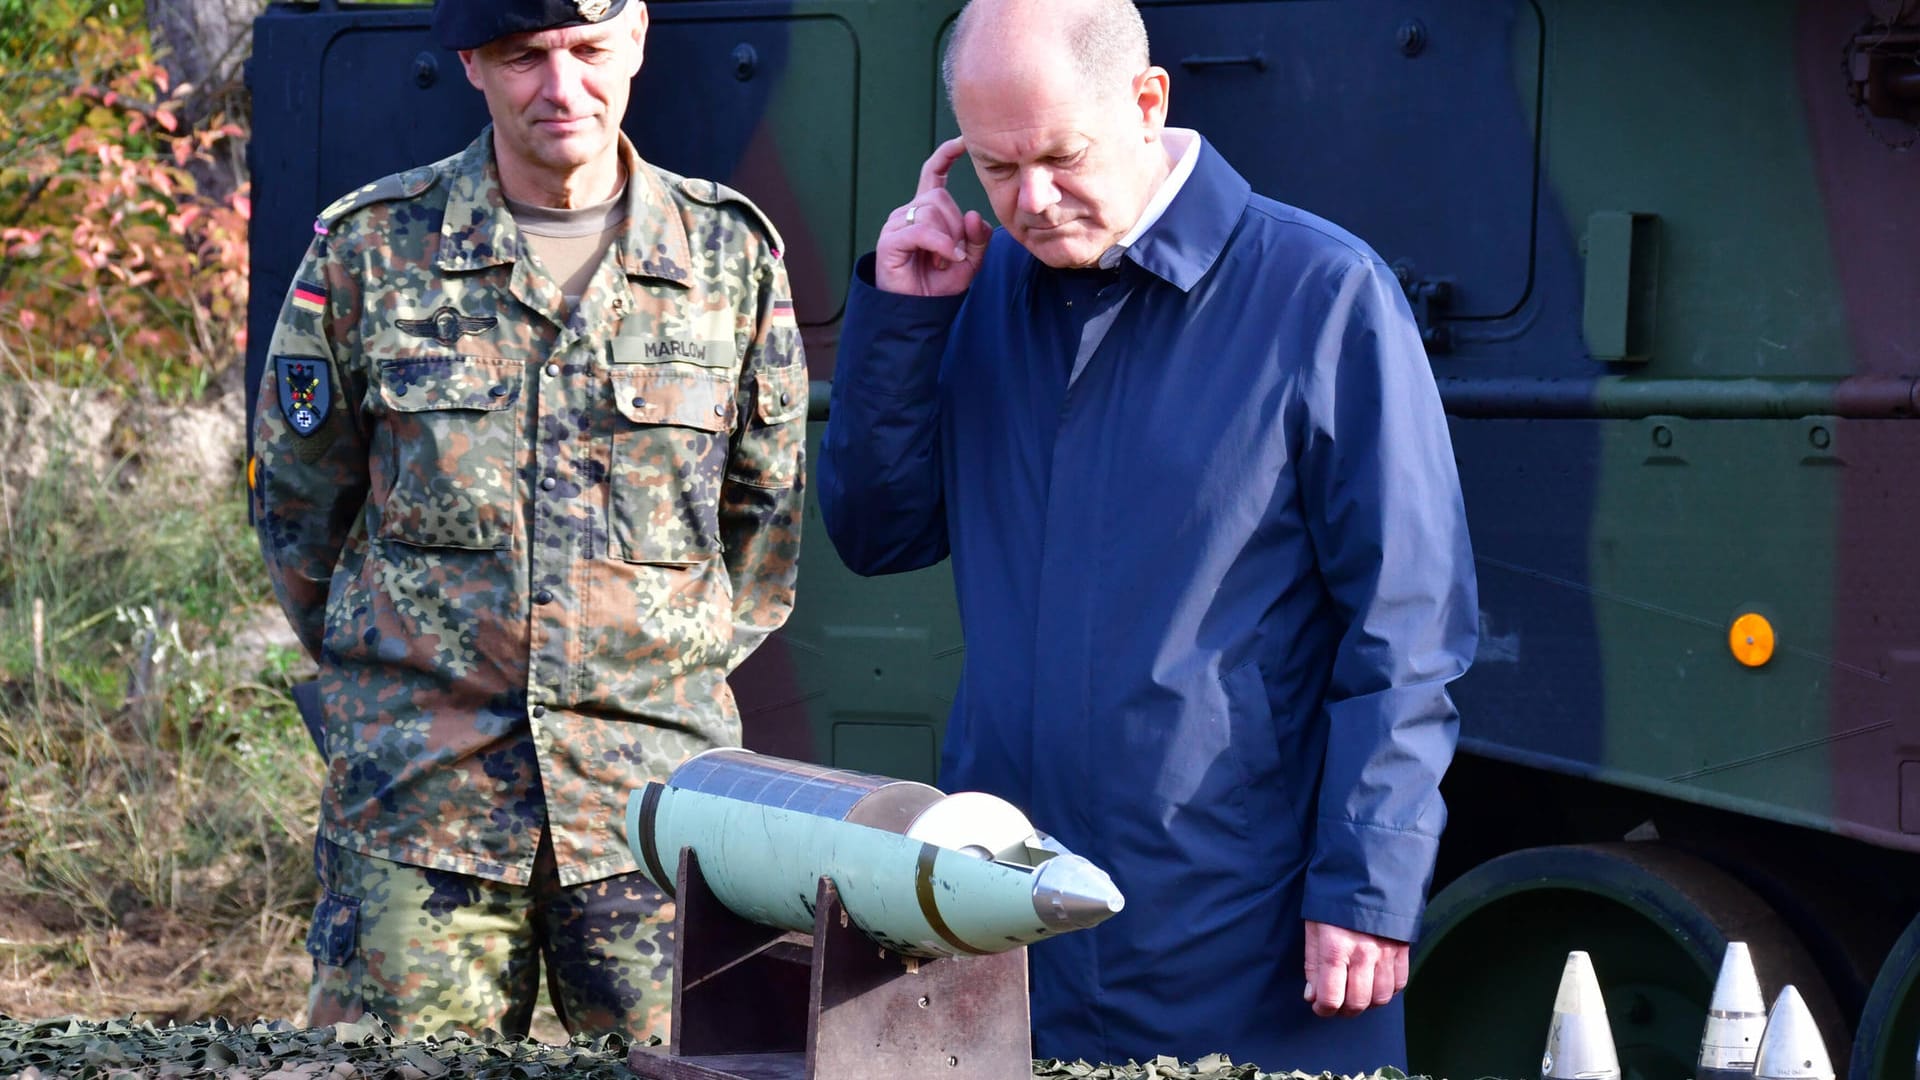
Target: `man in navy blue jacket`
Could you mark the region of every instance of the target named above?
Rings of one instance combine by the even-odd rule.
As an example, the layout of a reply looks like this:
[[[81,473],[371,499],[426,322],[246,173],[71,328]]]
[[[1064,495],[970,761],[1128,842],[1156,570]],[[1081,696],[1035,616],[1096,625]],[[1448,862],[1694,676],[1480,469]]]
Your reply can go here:
[[[967,652],[946,741],[942,786],[996,792],[1115,876],[1129,907],[1100,928],[1032,949],[1036,1053],[1101,1060],[1222,1051],[1265,1067],[1356,1072],[1405,1061],[1399,1000],[1445,814],[1436,786],[1454,750],[1458,718],[1444,687],[1466,669],[1475,646],[1476,591],[1464,515],[1444,417],[1415,325],[1393,274],[1364,243],[1330,223],[1258,195],[1197,133],[1164,127],[1170,77],[1149,63],[1144,27],[1128,0],[973,0],[953,33],[945,71],[962,136],[934,151],[912,201],[891,214],[849,297],[818,484],[828,532],[847,565],[866,575],[921,568],[952,556]],[[968,156],[1003,228],[996,232],[945,192],[946,172]]]

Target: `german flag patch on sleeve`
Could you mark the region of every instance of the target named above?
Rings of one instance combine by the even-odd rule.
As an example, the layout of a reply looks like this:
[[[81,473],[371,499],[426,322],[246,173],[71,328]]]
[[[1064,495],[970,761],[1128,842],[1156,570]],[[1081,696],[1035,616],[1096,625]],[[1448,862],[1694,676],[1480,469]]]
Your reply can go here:
[[[777,298],[773,301],[771,313],[771,327],[792,329],[797,326],[793,303],[790,298]]]
[[[328,294],[325,288],[303,281],[297,280],[294,285],[291,300],[295,308],[317,315],[324,313]]]

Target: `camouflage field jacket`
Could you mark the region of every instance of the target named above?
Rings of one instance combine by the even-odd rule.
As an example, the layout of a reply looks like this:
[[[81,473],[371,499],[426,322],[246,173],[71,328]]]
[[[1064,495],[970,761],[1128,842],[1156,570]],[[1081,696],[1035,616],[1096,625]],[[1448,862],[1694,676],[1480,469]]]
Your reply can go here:
[[[724,677],[791,609],[800,537],[807,378],[776,232],[742,196],[707,181],[682,179],[643,163],[623,137],[628,216],[572,313],[553,278],[531,258],[502,198],[489,130],[458,156],[369,185],[325,210],[274,331],[260,392],[252,475],[258,535],[278,597],[305,647],[320,661],[328,774],[320,830],[327,839],[369,855],[514,883],[527,882],[542,831],[551,828],[562,883],[571,885],[635,869],[621,832],[627,793],[697,750],[739,743],[739,714]]]

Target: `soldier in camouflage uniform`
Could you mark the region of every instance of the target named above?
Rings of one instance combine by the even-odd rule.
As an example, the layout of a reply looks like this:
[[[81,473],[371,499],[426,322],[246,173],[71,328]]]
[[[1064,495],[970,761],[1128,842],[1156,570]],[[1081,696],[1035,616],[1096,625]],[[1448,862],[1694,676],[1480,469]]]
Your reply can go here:
[[[413,1036],[486,1028],[525,1032],[544,960],[552,1002],[571,1031],[662,1032],[669,999],[671,906],[641,877],[620,833],[626,794],[701,749],[739,743],[739,715],[724,677],[790,612],[800,538],[806,374],[776,231],[744,197],[712,182],[683,179],[642,162],[618,129],[648,24],[640,0],[440,0],[434,27],[487,98],[493,124],[461,154],[366,186],[324,210],[275,330],[261,389],[253,483],[259,538],[280,602],[321,671],[327,776],[316,861],[324,891],[307,946],[316,960],[310,1022],[322,1024],[373,1011]]]

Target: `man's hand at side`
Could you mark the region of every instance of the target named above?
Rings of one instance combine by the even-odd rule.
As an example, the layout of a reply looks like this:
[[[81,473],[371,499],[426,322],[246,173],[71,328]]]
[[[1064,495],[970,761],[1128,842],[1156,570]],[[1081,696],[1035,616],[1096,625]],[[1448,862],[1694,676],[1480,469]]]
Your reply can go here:
[[[877,243],[875,272],[876,284],[882,291],[919,296],[949,296],[965,292],[977,271],[992,231],[977,211],[962,213],[946,187],[948,171],[966,153],[961,139],[956,137],[940,145],[923,165],[914,199],[890,214]]]
[[[1385,1005],[1406,985],[1409,973],[1409,944],[1310,920],[1305,922],[1305,1000],[1311,1003],[1315,1014],[1324,1017],[1357,1015],[1374,1005]]]

